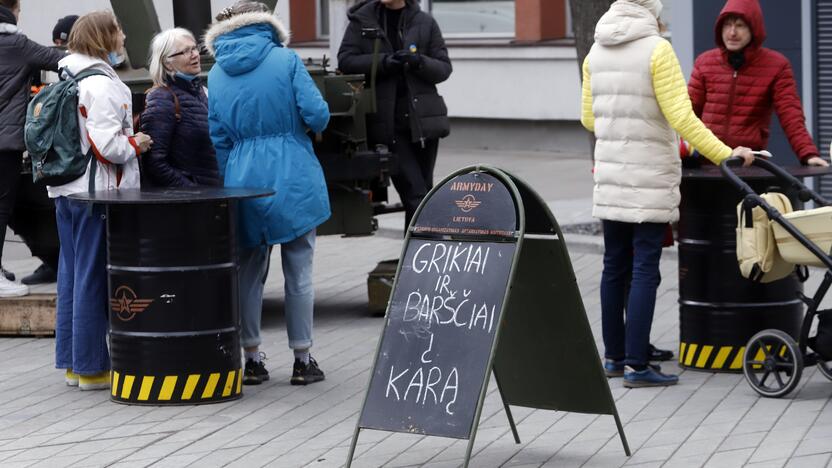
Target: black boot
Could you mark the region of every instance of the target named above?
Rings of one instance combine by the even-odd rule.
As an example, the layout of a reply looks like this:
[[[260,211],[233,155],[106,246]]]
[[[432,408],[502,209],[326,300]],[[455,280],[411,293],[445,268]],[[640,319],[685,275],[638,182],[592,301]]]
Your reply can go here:
[[[26,285],[33,285],[53,283],[57,282],[57,274],[55,270],[47,264],[43,263],[31,274],[22,278],[21,282]]]
[[[657,348],[654,345],[650,344],[648,350],[648,360],[652,362],[661,361],[671,361],[674,357],[674,353],[669,350],[665,350]]]

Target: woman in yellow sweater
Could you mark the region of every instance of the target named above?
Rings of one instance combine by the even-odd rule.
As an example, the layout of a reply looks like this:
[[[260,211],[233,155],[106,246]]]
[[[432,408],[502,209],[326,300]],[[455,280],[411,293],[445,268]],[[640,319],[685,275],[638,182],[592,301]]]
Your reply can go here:
[[[617,0],[596,26],[595,42],[583,65],[582,124],[598,138],[595,151],[593,215],[603,221],[605,250],[601,287],[602,325],[605,350],[605,367],[608,376],[623,376],[625,387],[663,386],[676,384],[679,377],[662,373],[658,367],[650,365],[647,353],[658,284],[661,249],[666,223],[678,220],[681,176],[678,142],[679,134],[716,164],[733,155],[743,157],[747,166],[754,160],[749,148],[740,147],[733,150],[717,139],[694,114],[681,68],[671,45],[661,37],[658,20],[662,7],[661,0]],[[627,282],[630,282],[629,297],[625,297]],[[624,315],[625,305],[627,314],[625,327]]]

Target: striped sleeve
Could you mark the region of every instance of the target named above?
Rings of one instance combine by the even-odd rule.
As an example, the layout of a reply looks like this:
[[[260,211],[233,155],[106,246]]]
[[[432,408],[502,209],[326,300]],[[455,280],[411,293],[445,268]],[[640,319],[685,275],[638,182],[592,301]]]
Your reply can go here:
[[[593,102],[591,86],[591,78],[589,68],[589,57],[587,56],[582,65],[582,100],[581,123],[589,132],[594,132],[594,127],[595,121],[593,111]]]
[[[718,139],[696,116],[693,110],[681,67],[673,49],[669,42],[663,40],[656,47],[651,58],[651,69],[653,85],[657,100],[663,114],[673,128],[686,140],[703,155],[716,164],[731,156],[732,150]]]

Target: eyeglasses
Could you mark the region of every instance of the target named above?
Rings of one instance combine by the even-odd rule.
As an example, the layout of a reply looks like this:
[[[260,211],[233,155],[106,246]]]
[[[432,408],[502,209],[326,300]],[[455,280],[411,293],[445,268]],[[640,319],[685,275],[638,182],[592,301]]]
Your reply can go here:
[[[195,53],[198,55],[199,53],[199,47],[195,45],[187,48],[178,52],[172,54],[168,56],[168,60],[178,56],[183,55],[191,55]]]

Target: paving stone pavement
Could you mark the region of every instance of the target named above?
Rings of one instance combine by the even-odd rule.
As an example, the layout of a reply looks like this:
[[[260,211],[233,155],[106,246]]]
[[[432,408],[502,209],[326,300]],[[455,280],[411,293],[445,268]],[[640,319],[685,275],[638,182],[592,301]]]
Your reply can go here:
[[[401,240],[390,235],[361,238],[320,237],[316,257],[316,334],[313,352],[327,374],[327,381],[307,387],[288,386],[291,359],[282,314],[283,299],[279,267],[269,277],[264,310],[264,345],[273,379],[257,387],[244,387],[244,397],[237,401],[213,405],[163,408],[124,406],[109,402],[107,392],[82,392],[63,385],[61,373],[53,368],[53,339],[0,338],[0,396],[0,466],[218,466],[335,467],[343,465],[365,389],[382,321],[366,314],[366,275],[378,260],[399,256]],[[514,408],[522,445],[515,445],[493,381],[485,404],[471,467],[508,466],[713,466],[826,466],[832,457],[832,408],[829,404],[832,385],[815,369],[807,369],[800,387],[787,399],[759,399],[741,376],[682,371],[679,386],[663,389],[624,390],[619,379],[609,380],[634,456],[624,457],[612,417]],[[353,467],[459,466],[466,448],[462,441],[363,430]],[[678,340],[676,262],[662,263],[662,281],[652,339],[657,345],[675,348]],[[599,283],[601,256],[574,249],[571,256],[595,337],[600,337]]]
[[[274,251],[264,307],[263,345],[272,379],[260,386],[244,387],[243,399],[215,405],[168,407],[123,406],[109,401],[107,392],[82,392],[64,385],[62,373],[54,369],[52,338],[0,338],[0,467],[170,466],[297,467],[343,467],[365,390],[383,321],[366,313],[366,274],[381,260],[399,257],[401,244],[396,215],[391,215],[380,235],[358,238],[319,237],[315,260],[316,315],[314,355],[326,373],[326,381],[307,387],[290,387],[291,357],[285,332],[279,253]],[[633,454],[625,458],[612,417],[512,408],[522,442],[515,445],[493,380],[488,388],[471,467],[665,466],[670,467],[825,467],[832,463],[832,385],[815,369],[807,367],[800,385],[789,397],[777,400],[759,398],[740,375],[692,372],[665,365],[681,374],[679,385],[670,388],[627,390],[618,378],[609,381]],[[362,430],[353,467],[457,467],[463,462],[466,441]],[[602,261],[597,248],[567,236],[571,257],[596,342],[600,341],[599,281]],[[659,347],[678,347],[677,264],[673,255],[664,259],[652,339]],[[570,199],[551,193],[543,196],[551,202],[559,219],[584,216],[558,212],[586,206],[586,198]],[[22,271],[37,264],[19,257],[9,263]]]

